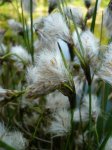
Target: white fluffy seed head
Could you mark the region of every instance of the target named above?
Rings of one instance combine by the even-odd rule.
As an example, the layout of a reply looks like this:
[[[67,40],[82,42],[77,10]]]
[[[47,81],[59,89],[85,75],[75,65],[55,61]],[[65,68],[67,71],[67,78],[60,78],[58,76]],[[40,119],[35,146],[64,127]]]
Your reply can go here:
[[[28,141],[24,138],[22,133],[18,131],[9,132],[7,128],[6,128],[2,122],[0,122],[0,139],[7,144],[12,147],[16,149],[17,150],[25,150],[26,146],[28,146]]]
[[[29,85],[35,83],[37,81],[38,69],[36,66],[31,66],[27,68],[26,76],[27,82]]]
[[[74,111],[74,121],[79,122],[80,122],[80,115],[81,113],[81,118],[83,122],[85,122],[89,121],[89,96],[87,96],[89,95],[85,96],[83,100],[83,104],[81,106],[81,111],[79,108],[75,108],[77,109]],[[96,121],[98,117],[98,116],[100,113],[100,107],[98,105],[98,100],[96,96],[94,95],[92,95],[91,108],[92,108],[91,111],[91,115],[93,120]]]
[[[98,48],[99,48],[98,39],[92,34],[93,33],[89,31],[91,30],[86,30],[81,32],[81,30],[79,30],[80,37],[82,44],[82,45],[84,49],[84,54],[85,56],[89,56],[98,55],[98,51],[99,53]],[[81,48],[78,38],[77,34],[75,31],[73,34],[73,41],[78,50],[82,51]]]
[[[45,23],[45,30],[49,32],[47,33],[51,33],[51,37],[53,33],[54,35],[52,36],[56,37],[57,35],[57,38],[64,39],[64,40],[69,42],[70,38],[70,35],[69,30],[64,19],[60,13],[55,13],[50,15],[46,18]]]
[[[98,71],[97,70],[97,74],[99,77],[100,78],[112,85],[112,44],[111,42],[108,46],[108,48],[106,52],[105,51],[104,56],[102,62],[102,63]]]
[[[44,27],[44,23],[45,19],[44,21],[45,17],[39,17],[35,19],[34,19],[33,23],[34,27],[37,32],[43,28]]]
[[[30,54],[28,54],[27,50],[22,47],[23,46],[15,45],[17,46],[13,46],[11,49],[11,53],[14,55],[12,55],[12,59],[18,62],[18,63],[25,62],[26,63],[31,62],[31,58]]]
[[[96,37],[92,34],[90,30],[81,31],[79,28],[79,30],[80,38],[82,43],[83,49],[81,47],[78,37],[76,32],[73,33],[73,40],[74,44],[79,51],[80,51],[82,55],[89,64],[90,65],[92,70],[96,70],[97,63],[96,65],[96,63],[98,58],[99,48],[99,42]]]
[[[56,42],[54,41],[55,42],[45,43],[43,45],[43,42],[39,40],[37,40],[34,42],[34,46],[37,53],[39,53],[41,49],[46,49],[53,50],[53,49],[60,52],[60,50],[58,44],[59,44],[62,51],[66,60],[69,61],[70,61],[70,55],[69,48],[66,42],[60,39],[59,38]]]
[[[36,24],[35,22],[36,30],[40,36],[40,37],[43,42],[50,41],[50,42],[55,41],[58,39],[62,39],[68,42],[70,42],[71,37],[70,34],[69,30],[63,17],[60,13],[54,13],[50,15],[41,19],[39,19],[39,22],[38,20]]]
[[[38,54],[36,63],[34,69],[33,67],[34,71],[34,72],[38,72],[37,76],[37,80],[38,82],[39,78],[43,80],[44,81],[48,79],[49,81],[56,80],[58,83],[58,81],[61,82],[59,81],[65,82],[63,81],[68,81],[68,74],[63,62],[63,61],[59,52],[57,51],[50,51],[46,49],[47,50],[43,50]]]
[[[82,25],[83,21],[83,14],[81,10],[81,8],[71,7],[66,7],[65,9],[64,7],[64,12],[67,17],[72,20],[74,19],[74,20],[77,25]]]
[[[80,96],[81,91],[82,93],[84,82],[84,75],[80,77],[79,76],[75,76],[73,80],[74,80],[74,82],[76,89],[76,94]],[[81,79],[81,77],[82,77],[82,78]]]
[[[111,22],[112,18],[112,10],[111,10],[108,8],[106,8],[104,12],[103,21],[103,23],[105,27],[107,30],[108,35],[111,37],[112,37],[112,20]]]
[[[105,146],[105,150],[112,150],[112,137],[110,137],[107,142]]]
[[[70,107],[68,98],[59,92],[57,91],[56,91],[52,93],[47,96],[46,101],[46,108],[54,111],[58,109],[64,109],[62,108],[68,109]]]
[[[21,23],[16,21],[17,20],[11,19],[9,19],[8,22],[8,24],[13,31],[18,32],[23,30],[23,27]]]
[[[59,52],[57,51],[42,50],[38,56],[37,59],[37,63],[35,64],[37,75],[36,73],[35,83],[31,85],[30,90],[32,96],[33,93],[31,92],[35,91],[33,92],[38,95],[45,94],[49,91],[49,92],[55,89],[61,85],[63,83],[69,81],[68,72],[64,65],[62,58]],[[32,80],[33,81],[35,79],[32,79]],[[30,76],[29,74],[28,76]],[[33,75],[31,76],[33,77]],[[31,78],[30,79],[31,81]]]
[[[66,109],[62,109],[56,112],[52,115],[54,119],[51,123],[50,127],[48,128],[47,132],[57,135],[63,135],[67,134],[70,130],[71,124],[70,125],[71,116],[69,112],[69,111],[66,110]]]
[[[46,51],[42,51],[38,57],[37,59],[37,63],[41,70],[40,71],[42,70],[44,72],[45,69],[45,73],[44,76],[47,76],[50,80],[54,79],[52,80],[57,80],[56,78],[57,76],[58,80],[64,82],[64,81],[68,81],[68,74],[63,62],[62,58],[59,52],[55,51],[54,51],[44,50]],[[47,71],[48,68],[48,73]]]
[[[6,132],[4,136],[1,137],[1,140],[4,142],[17,150],[25,150],[26,146],[28,145],[28,141],[24,138],[22,133],[18,131],[14,131],[16,132]]]

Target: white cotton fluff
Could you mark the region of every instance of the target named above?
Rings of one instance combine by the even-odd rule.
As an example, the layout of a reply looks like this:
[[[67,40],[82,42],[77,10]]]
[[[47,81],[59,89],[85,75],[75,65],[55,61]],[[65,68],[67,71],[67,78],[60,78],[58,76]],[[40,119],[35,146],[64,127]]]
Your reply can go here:
[[[23,30],[23,28],[22,24],[14,19],[9,19],[8,21],[8,25],[9,25],[11,29],[17,33]]]
[[[80,122],[80,113],[81,115],[82,122],[86,122],[89,121],[89,96],[87,96],[89,95],[85,96],[83,100],[83,104],[82,104],[80,109],[78,108],[75,109],[74,114],[74,121],[76,122]],[[98,105],[98,100],[96,96],[94,95],[92,95],[91,106],[92,110],[91,108],[91,115],[93,120],[96,121],[100,113],[100,107]]]
[[[25,150],[26,144],[27,146],[27,141],[23,136],[21,132],[16,131],[14,132],[9,132],[6,134],[4,134],[6,135],[2,137],[2,141],[6,143],[12,147],[13,147],[17,150]]]
[[[76,89],[76,93],[77,95],[81,95],[83,89],[84,81],[85,77],[84,79],[84,75],[83,74],[82,78],[78,76],[76,76],[73,78]]]
[[[68,72],[64,65],[61,55],[56,51],[50,51],[46,49],[47,50],[43,50],[38,54],[37,61],[34,67],[27,69],[27,79],[31,79],[29,80],[33,83],[30,88],[30,91],[33,95],[34,93],[38,95],[45,94],[49,91],[49,92],[55,89],[63,83],[69,81]],[[35,74],[36,71],[38,73],[36,74]],[[32,74],[33,72],[34,72],[34,74]],[[31,71],[32,70],[34,71]]]
[[[97,64],[98,60],[99,48],[99,43],[98,39],[94,36],[92,32],[89,30],[81,31],[79,28],[79,33],[81,42],[82,44],[82,48],[80,43],[76,32],[73,33],[73,40],[74,44],[78,51],[80,51],[80,52],[82,56],[84,60],[85,58],[86,63],[89,64],[90,68],[92,72],[96,71],[98,63]]]
[[[37,53],[39,53],[41,50],[42,49],[46,48],[50,50],[54,50],[53,49],[60,52],[58,44],[59,44],[62,51],[66,60],[69,61],[70,61],[70,54],[68,44],[64,41],[60,39],[59,38],[56,42],[52,43],[52,42],[48,44],[49,43],[44,44],[46,43],[42,44],[44,43],[38,40],[37,39],[34,43],[34,47]]]
[[[105,149],[103,150],[112,150],[112,137],[110,137],[107,142],[105,146]]]
[[[47,132],[50,133],[60,136],[61,135],[65,135],[66,134],[70,131],[71,123],[70,124],[71,117],[70,112],[65,109],[61,109],[63,110],[60,110],[56,112],[52,115],[54,119],[53,120],[51,123],[51,124],[48,129]]]
[[[0,139],[7,144],[12,147],[16,149],[17,150],[25,150],[26,146],[28,145],[28,141],[24,138],[22,133],[18,131],[14,131],[10,132],[8,130],[4,125],[3,123],[0,123]]]
[[[57,91],[54,92],[49,94],[46,98],[46,108],[54,111],[60,109],[64,109],[62,108],[68,109],[70,106],[69,102],[68,97],[65,96],[61,93]]]
[[[70,33],[65,21],[63,17],[60,13],[54,13],[50,15],[45,19],[45,25],[44,30],[48,32],[49,34],[49,36],[53,37],[51,36],[56,37],[62,39],[69,42],[70,38]]]
[[[104,54],[102,61],[102,62],[99,69],[96,74],[98,75],[98,77],[112,85],[112,41],[108,46],[107,50],[106,51]]]
[[[99,50],[98,52],[99,46],[98,39],[94,36],[90,30],[81,31],[79,28],[78,32],[79,30],[80,37],[82,44],[82,45],[84,49],[84,56],[87,57],[87,56],[91,57],[95,55],[98,55]],[[83,53],[80,45],[78,37],[76,32],[74,32],[73,35],[73,41],[78,50]]]
[[[53,80],[57,82],[69,80],[68,79],[67,71],[65,67],[62,59],[60,54],[58,53],[60,52],[54,51],[50,51],[46,49],[47,50],[42,50],[38,55],[36,61],[35,66],[28,67],[27,76],[28,74],[28,79],[32,80],[34,84],[37,81],[39,81],[39,79],[43,81],[47,81],[48,79],[48,81]],[[35,78],[33,77],[36,76]]]
[[[107,30],[108,35],[111,37],[112,37],[112,10],[111,10],[108,8],[106,8],[104,12],[103,19],[103,24]]]
[[[31,67],[27,67],[26,77],[27,81],[27,82],[29,85],[35,83],[37,81],[38,69],[36,66],[29,66]]]
[[[81,25],[83,21],[83,14],[81,8],[71,7],[66,7],[65,9],[64,7],[64,12],[67,17],[72,20],[74,20],[77,25]]]
[[[11,48],[11,52],[13,55],[12,54],[12,59],[13,59],[18,62],[18,63],[23,61],[24,62],[29,63],[27,62],[31,62],[31,58],[30,54],[28,54],[27,50],[22,47],[23,46],[17,45],[12,47]]]
[[[40,18],[35,23],[35,28],[37,32],[40,36],[40,38],[43,42],[44,43],[50,42],[50,45],[52,42],[56,42],[59,39],[61,39],[65,41],[70,42],[71,38],[69,28],[68,28],[66,23],[63,17],[60,13],[54,13],[47,16],[48,17]]]

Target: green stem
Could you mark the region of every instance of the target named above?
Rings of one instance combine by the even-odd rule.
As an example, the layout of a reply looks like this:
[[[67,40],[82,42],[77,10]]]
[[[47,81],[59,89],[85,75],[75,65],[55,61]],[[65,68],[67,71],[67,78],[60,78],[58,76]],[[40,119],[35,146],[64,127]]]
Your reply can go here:
[[[33,44],[34,40],[33,35],[33,12],[32,14],[33,10],[32,0],[30,0],[30,14],[31,28],[31,50],[32,62],[34,62],[34,49]]]

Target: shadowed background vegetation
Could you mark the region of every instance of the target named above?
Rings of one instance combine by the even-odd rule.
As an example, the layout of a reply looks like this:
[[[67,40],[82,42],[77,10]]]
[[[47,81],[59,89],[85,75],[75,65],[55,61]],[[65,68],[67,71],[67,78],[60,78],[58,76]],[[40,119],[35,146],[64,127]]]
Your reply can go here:
[[[5,35],[6,41],[8,40],[6,39],[9,39],[11,35],[11,31],[7,23],[7,20],[13,17],[14,18],[18,20],[18,15],[16,11],[16,0],[15,1],[15,3],[14,1],[12,6],[12,3],[5,3],[5,4],[0,6],[0,27],[6,29],[7,31]],[[47,0],[43,1],[45,0],[39,0],[39,3],[37,8],[33,14],[34,18],[41,17],[39,16],[44,16],[48,14],[48,2]],[[100,11],[98,11],[98,13],[96,21],[95,35],[98,37],[101,35],[99,35],[101,28],[101,24],[102,14],[103,8],[105,8],[107,6],[108,2],[107,0],[102,0],[101,4]],[[85,15],[86,9],[84,6],[84,4],[82,0],[71,0],[70,2],[69,0],[69,5],[73,6],[77,6],[82,8],[82,10],[84,13]],[[104,30],[103,34],[104,34],[103,42],[106,43],[107,41],[105,37],[106,37],[106,34]],[[27,18],[27,13],[26,16]],[[91,20],[90,21],[91,23]]]

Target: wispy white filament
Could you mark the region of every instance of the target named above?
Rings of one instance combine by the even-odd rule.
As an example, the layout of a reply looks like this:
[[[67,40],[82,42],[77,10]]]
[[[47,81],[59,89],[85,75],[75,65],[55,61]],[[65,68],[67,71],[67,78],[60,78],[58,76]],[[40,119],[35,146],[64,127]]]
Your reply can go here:
[[[73,40],[74,44],[78,50],[79,50],[81,54],[90,65],[91,67],[92,65],[92,69],[95,69],[98,55],[99,51],[99,43],[98,39],[94,36],[90,30],[81,31],[79,28],[78,32],[79,31],[80,38],[83,48],[82,48],[78,38],[78,36],[76,32],[73,33]]]
[[[62,39],[68,42],[70,42],[70,38],[71,39],[69,30],[64,19],[60,13],[54,13],[50,15],[41,19],[39,19],[39,22],[38,20],[36,24],[35,22],[36,30],[40,36],[42,41],[44,42],[48,41],[46,42],[54,41],[58,39]]]
[[[80,122],[81,119],[83,123],[84,122],[87,122],[89,119],[89,96],[87,96],[89,95],[85,96],[83,100],[83,105],[82,103],[80,110],[79,108],[75,108],[77,109],[74,111],[74,121],[76,122]],[[91,115],[94,121],[96,121],[100,112],[100,109],[98,105],[98,100],[96,96],[94,95],[92,95],[92,96],[91,100],[92,98],[91,105],[92,109],[91,110]],[[81,114],[81,118],[80,116]]]
[[[111,22],[112,18],[112,10],[111,10],[108,8],[106,8],[104,12],[103,21],[103,23],[105,27],[106,28],[109,35],[110,36],[112,36],[112,20]]]
[[[68,7],[64,8],[65,15],[69,18],[69,19],[74,20],[77,25],[81,25],[83,21],[83,14],[81,10],[81,8],[71,7]]]
[[[68,75],[68,73],[65,67],[61,56],[59,52],[57,51],[42,50],[38,56],[37,58],[37,62],[34,67],[33,69],[33,67],[29,69],[28,68],[27,77],[28,75],[27,79],[31,79],[29,80],[33,82],[33,85],[32,83],[30,91],[31,93],[33,92],[38,95],[45,94],[48,92],[53,90],[60,86],[63,83],[68,81],[69,80]],[[33,73],[37,72],[37,74],[32,75],[34,74],[31,73]],[[32,77],[34,77],[34,75],[35,75],[35,76],[34,80]],[[30,73],[32,74],[31,76]]]
[[[30,54],[28,54],[27,50],[22,47],[23,46],[17,45],[15,47],[14,45],[11,49],[11,53],[13,54],[12,57],[15,61],[19,62],[23,62],[22,61],[24,62],[28,62],[26,63],[31,62],[31,58]]]
[[[112,150],[112,137],[110,137],[107,142],[105,146],[105,150]]]
[[[71,116],[69,112],[65,109],[61,109],[63,110],[60,110],[56,112],[53,114],[53,118],[54,118],[52,122],[51,121],[51,126],[49,127],[47,132],[49,132],[56,135],[63,135],[67,134],[70,130],[71,125],[70,122]]]
[[[68,98],[59,92],[57,91],[55,92],[54,92],[48,95],[46,99],[47,100],[46,103],[46,108],[51,109],[49,110],[54,110],[54,111],[58,109],[63,109],[64,108],[68,109],[70,107]]]
[[[9,132],[7,128],[6,129],[3,123],[0,123],[0,139],[7,144],[12,147],[16,149],[17,150],[25,150],[26,146],[28,145],[28,141],[24,138],[22,133],[18,131],[15,131]]]
[[[104,58],[103,56],[102,62],[98,71],[97,72],[98,76],[105,81],[112,85],[112,44],[111,42],[108,46],[108,48],[106,52],[104,54]]]
[[[23,27],[21,23],[13,19],[9,19],[8,22],[9,25],[12,30],[17,33],[23,30]]]

